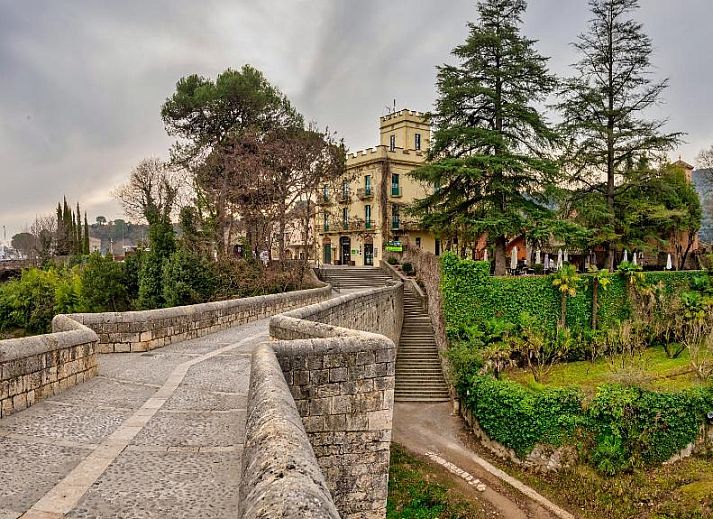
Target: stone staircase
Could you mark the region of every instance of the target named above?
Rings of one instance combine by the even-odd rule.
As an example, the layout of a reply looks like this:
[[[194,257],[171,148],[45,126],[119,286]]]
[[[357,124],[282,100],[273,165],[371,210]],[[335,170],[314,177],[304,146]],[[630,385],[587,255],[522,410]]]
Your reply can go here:
[[[449,400],[449,395],[442,369],[441,362],[435,341],[432,326],[427,311],[422,308],[420,301],[412,291],[407,289],[404,293],[404,322],[397,354],[396,365],[396,377],[395,400],[403,402],[444,402]]]
[[[432,326],[427,311],[422,308],[420,299],[407,287],[404,293],[404,321],[400,341],[397,350],[395,400],[406,402],[443,402],[449,400],[449,394],[443,374],[441,362],[435,341]],[[352,290],[383,286],[394,280],[379,268],[359,267],[326,267],[321,270],[322,278],[338,289]]]
[[[379,268],[371,267],[326,267],[321,269],[321,274],[324,280],[332,284],[335,289],[360,289],[374,287],[382,287],[393,281],[384,271]]]

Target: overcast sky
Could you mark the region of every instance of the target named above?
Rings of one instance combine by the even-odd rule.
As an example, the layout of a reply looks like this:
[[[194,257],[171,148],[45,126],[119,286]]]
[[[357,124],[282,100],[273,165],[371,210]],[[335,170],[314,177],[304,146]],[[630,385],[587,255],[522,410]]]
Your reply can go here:
[[[289,96],[306,117],[338,132],[353,151],[378,144],[378,119],[395,98],[398,106],[427,112],[435,99],[435,66],[449,59],[450,50],[465,39],[467,21],[475,19],[474,0],[131,0],[120,2],[30,0],[0,0],[0,226],[7,226],[8,238],[28,225],[36,216],[51,212],[62,195],[88,209],[91,222],[98,215],[120,218],[122,212],[109,193],[141,158],[153,155],[167,157],[171,139],[165,135],[159,109],[179,78],[192,72],[212,77],[224,69],[249,63],[260,69]],[[713,13],[712,0],[643,0],[639,16],[656,47],[654,62],[661,77],[670,77],[670,87],[658,112],[670,118],[669,129],[687,132],[686,143],[672,155],[693,162],[698,152],[713,143],[713,104],[710,93],[713,76],[713,47],[707,28]],[[551,58],[551,70],[564,75],[575,58],[569,43],[585,28],[588,16],[586,0],[531,0],[525,23],[525,34],[539,40],[538,49]]]

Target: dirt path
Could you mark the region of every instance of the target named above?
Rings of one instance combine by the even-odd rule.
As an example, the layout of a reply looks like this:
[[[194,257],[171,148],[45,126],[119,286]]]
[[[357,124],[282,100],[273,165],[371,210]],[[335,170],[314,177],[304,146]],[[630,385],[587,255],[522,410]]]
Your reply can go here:
[[[460,478],[454,475],[453,480],[458,482],[459,486],[479,501],[484,499],[505,519],[562,519],[575,517],[566,512],[556,513],[536,501],[545,499],[534,491],[514,480],[508,485],[492,473],[500,471],[469,450],[462,439],[467,434],[461,418],[450,414],[450,403],[425,404],[421,403],[395,403],[393,440],[419,455],[423,455],[427,452],[433,452],[479,479],[488,486],[484,492],[479,492]],[[521,484],[523,493],[513,487]],[[501,477],[510,477],[502,473]]]

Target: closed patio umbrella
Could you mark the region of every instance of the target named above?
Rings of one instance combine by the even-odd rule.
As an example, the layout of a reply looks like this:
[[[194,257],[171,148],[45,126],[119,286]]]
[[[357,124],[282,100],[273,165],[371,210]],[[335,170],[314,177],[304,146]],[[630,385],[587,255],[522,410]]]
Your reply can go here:
[[[568,249],[566,249],[564,250],[563,261],[564,263],[568,263],[569,258],[568,257]]]
[[[483,261],[488,261],[488,252],[487,248],[484,252],[483,257]]]
[[[547,253],[545,254],[544,265],[544,269],[549,270],[550,268],[550,261],[549,254]]]
[[[556,267],[558,270],[562,267],[563,261],[563,253],[561,249],[558,249],[558,253]]]
[[[512,248],[511,257],[511,262],[510,266],[511,270],[513,270],[517,269],[517,261],[518,261],[517,257],[517,253],[518,251],[516,246]]]
[[[535,264],[540,264],[541,262],[541,251],[538,249],[535,254]]]
[[[628,262],[628,252],[625,248],[623,258],[622,262]]]
[[[634,265],[638,265],[637,260],[637,254],[634,252],[632,255],[632,261]]]
[[[672,260],[670,252],[667,257],[667,261],[665,269],[668,270],[672,270],[673,266],[672,265]]]

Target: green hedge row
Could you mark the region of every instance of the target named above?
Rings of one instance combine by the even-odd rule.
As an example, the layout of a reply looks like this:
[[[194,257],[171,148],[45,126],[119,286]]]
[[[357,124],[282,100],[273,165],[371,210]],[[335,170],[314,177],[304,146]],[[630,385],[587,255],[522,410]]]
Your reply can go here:
[[[547,388],[543,390],[532,390],[512,381],[477,375],[472,377],[468,388],[461,388],[464,404],[490,438],[515,451],[519,457],[526,457],[538,443],[556,446],[571,444],[579,447],[581,459],[608,475],[640,465],[660,463],[670,458],[696,439],[706,419],[706,413],[713,410],[713,388],[698,388],[676,393],[664,393],[617,385],[602,385],[588,402],[577,388]]]
[[[444,254],[441,260],[442,269],[441,278],[444,317],[448,326],[459,327],[470,326],[495,318],[501,318],[514,323],[518,322],[520,314],[526,312],[535,317],[544,325],[556,327],[560,312],[560,295],[549,276],[495,277],[489,275],[489,263],[460,259],[452,254]],[[603,328],[628,318],[632,312],[625,279],[620,276],[614,276],[606,290],[599,289],[599,306],[598,321]],[[592,305],[592,276],[583,275],[583,281],[575,297],[567,299],[567,323],[570,328],[581,330],[590,328]],[[668,292],[688,290],[691,280],[701,273],[690,271],[677,272],[645,272],[645,280],[656,283],[662,281]]]

